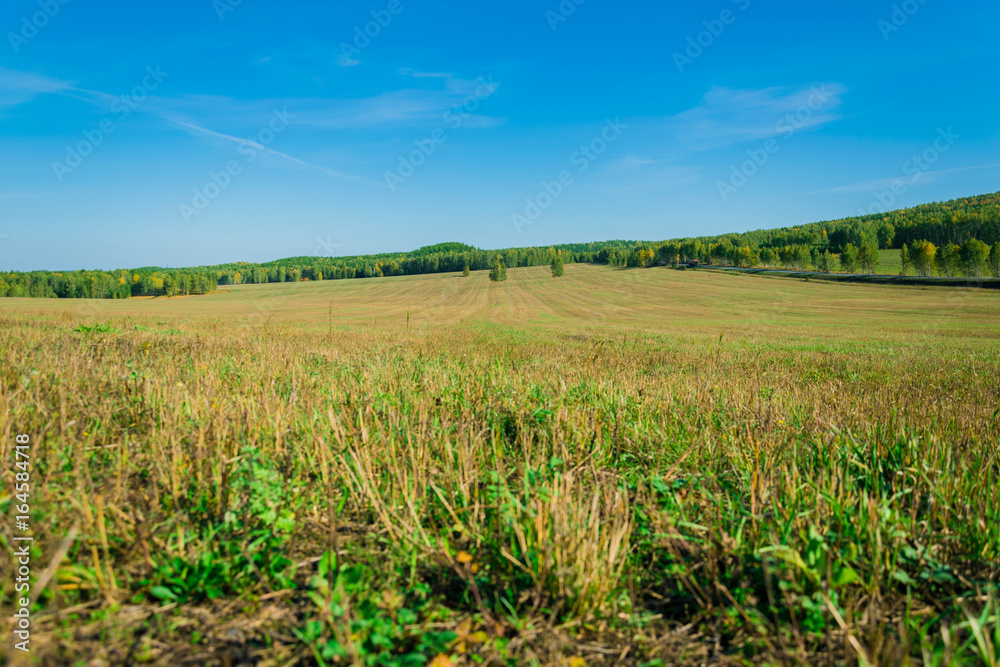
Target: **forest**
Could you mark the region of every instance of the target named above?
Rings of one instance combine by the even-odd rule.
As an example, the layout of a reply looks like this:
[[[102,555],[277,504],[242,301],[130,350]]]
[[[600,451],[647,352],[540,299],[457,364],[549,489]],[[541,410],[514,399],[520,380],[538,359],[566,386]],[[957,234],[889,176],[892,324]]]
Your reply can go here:
[[[331,280],[487,270],[498,257],[506,268],[549,265],[557,255],[566,263],[589,263],[628,267],[675,266],[687,260],[727,266],[779,268],[851,273],[878,273],[880,250],[899,250],[903,274],[1000,278],[1000,192],[872,215],[772,229],[652,242],[624,240],[487,250],[456,242],[436,244],[413,251],[349,257],[294,257],[263,263],[235,263],[182,269],[146,268],[105,271],[64,271],[0,272],[0,296],[12,297],[120,299],[141,296],[169,296],[205,294],[223,285]]]

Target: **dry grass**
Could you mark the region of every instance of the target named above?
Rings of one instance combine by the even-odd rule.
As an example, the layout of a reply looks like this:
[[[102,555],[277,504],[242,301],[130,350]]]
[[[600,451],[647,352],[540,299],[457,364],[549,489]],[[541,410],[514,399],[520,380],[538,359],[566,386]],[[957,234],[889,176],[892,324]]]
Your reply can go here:
[[[490,284],[482,274],[240,287],[206,297],[91,303],[21,300],[0,301],[0,454],[9,461],[15,432],[32,435],[37,573],[76,524],[80,531],[36,610],[37,656],[59,664],[84,659],[162,664],[419,664],[448,655],[457,663],[538,664],[823,664],[998,664],[1000,643],[995,592],[1000,570],[1000,330],[1000,298],[976,291],[854,286],[658,269],[629,271],[570,265],[564,278],[551,279],[547,268],[511,270],[508,283]],[[3,603],[10,605],[9,543],[5,542]],[[0,508],[10,521],[10,485],[5,482]],[[73,331],[101,321],[110,333]]]

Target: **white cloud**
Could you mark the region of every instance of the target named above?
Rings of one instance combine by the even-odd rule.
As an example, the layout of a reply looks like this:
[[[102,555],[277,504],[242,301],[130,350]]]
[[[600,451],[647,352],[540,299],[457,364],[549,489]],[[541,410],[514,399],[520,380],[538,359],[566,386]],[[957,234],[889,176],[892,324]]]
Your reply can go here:
[[[334,170],[299,159],[286,153],[274,150],[254,141],[213,131],[201,126],[174,119],[170,119],[173,123],[188,130],[201,134],[252,147],[257,150],[263,151],[297,164],[343,179],[368,185],[373,185],[379,187],[386,187],[384,183],[379,183]]]
[[[209,95],[190,95],[173,98],[150,98],[143,102],[144,107],[157,109],[174,117],[198,118],[200,124],[221,127],[242,126],[252,128],[276,108],[287,108],[295,113],[297,126],[324,129],[350,130],[383,127],[412,127],[440,125],[446,112],[463,104],[487,86],[499,85],[488,77],[470,80],[458,78],[446,73],[422,73],[409,70],[405,76],[429,83],[427,88],[408,87],[361,98],[313,98],[243,99]],[[463,121],[464,128],[489,128],[504,124],[505,119],[470,113]]]
[[[72,84],[29,72],[23,72],[0,68],[0,110],[29,102],[44,94],[63,93],[72,90]]]
[[[617,159],[610,162],[611,169],[618,171],[634,170],[646,166],[660,163],[664,161],[651,158],[641,157],[629,155],[622,158]]]
[[[840,84],[819,84],[804,88],[773,87],[762,89],[732,89],[714,86],[696,107],[667,119],[667,127],[678,136],[679,140],[693,150],[711,150],[739,143],[753,142],[787,133],[788,123],[797,131],[815,129],[842,118],[835,110],[841,105],[846,87]]]
[[[399,71],[400,73],[406,76],[410,76],[416,78],[439,78],[452,79],[453,77],[452,73],[430,72],[424,72],[416,71],[410,68],[404,68]]]
[[[142,113],[197,135],[248,145],[294,163],[351,181],[384,187],[379,183],[319,165],[260,145],[239,137],[242,133],[256,131],[276,109],[286,109],[295,115],[295,125],[303,131],[439,127],[445,122],[445,114],[471,100],[483,101],[484,90],[487,96],[495,92],[497,84],[489,77],[470,80],[458,78],[448,73],[431,73],[405,70],[401,73],[410,79],[411,87],[389,91],[369,97],[349,99],[323,98],[247,99],[211,95],[189,95],[166,97],[149,94],[137,107]],[[28,102],[42,94],[58,94],[80,100],[95,107],[104,113],[112,113],[120,98],[102,91],[79,88],[71,84],[42,76],[0,68],[0,114],[5,108]],[[462,128],[496,128],[507,120],[465,111],[462,116]]]
[[[890,189],[894,184],[903,181],[909,186],[930,184],[942,176],[955,173],[994,168],[1000,168],[1000,162],[991,164],[979,165],[932,171],[919,172],[912,175],[901,174],[896,176],[878,178],[830,189],[811,192],[807,194],[844,193],[869,192]]]

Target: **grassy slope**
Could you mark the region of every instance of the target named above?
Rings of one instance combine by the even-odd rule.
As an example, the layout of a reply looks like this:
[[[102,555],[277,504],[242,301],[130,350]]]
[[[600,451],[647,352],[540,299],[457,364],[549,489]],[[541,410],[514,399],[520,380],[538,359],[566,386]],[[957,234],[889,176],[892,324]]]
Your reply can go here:
[[[900,250],[896,249],[891,250],[879,249],[880,263],[875,273],[887,275],[900,275],[902,270],[902,263],[900,255]],[[912,276],[916,274],[911,266],[908,270],[908,275]],[[942,275],[936,269],[931,275]],[[839,273],[839,264],[833,268]],[[985,275],[989,276],[988,271]]]
[[[902,264],[899,250],[879,250],[880,262],[877,273],[889,275],[899,275],[902,270]],[[910,266],[909,274],[913,276],[913,270]]]
[[[501,284],[489,284],[483,271],[464,279],[458,273],[378,279],[251,285],[223,287],[214,295],[178,298],[143,298],[127,300],[60,300],[0,299],[0,312],[19,312],[55,316],[66,322],[92,323],[115,317],[151,318],[162,326],[190,329],[192,323],[237,319],[243,323],[288,322],[318,331],[332,325],[337,328],[373,325],[389,329],[405,328],[408,312],[412,326],[435,326],[477,322],[593,328],[625,326],[666,333],[701,331],[717,334],[727,328],[782,325],[806,326],[818,333],[835,326],[843,330],[838,335],[855,335],[858,329],[894,336],[899,326],[905,331],[925,331],[954,317],[954,325],[995,329],[989,320],[996,311],[996,296],[973,290],[946,290],[810,284],[775,278],[672,271],[668,269],[620,270],[600,266],[570,265],[565,280],[552,280],[547,267],[509,270],[510,280]],[[923,305],[927,317],[914,317],[914,300]],[[935,314],[954,305],[962,308],[939,316]],[[843,329],[845,319],[851,320],[851,327]]]
[[[975,662],[1000,647],[972,642],[970,613],[988,633],[999,628],[990,591],[1000,577],[1000,529],[997,397],[1000,387],[1000,298],[977,291],[820,284],[751,276],[569,265],[565,278],[551,279],[546,268],[510,270],[507,284],[450,275],[237,287],[207,297],[113,301],[0,300],[0,431],[33,434],[39,563],[45,564],[71,525],[79,520],[83,535],[55,578],[61,593],[43,597],[43,608],[81,605],[78,618],[45,617],[35,626],[40,652],[63,659],[97,656],[117,664],[133,645],[142,660],[220,662],[222,654],[280,664],[326,660],[413,659],[416,664],[445,654],[470,665],[474,654],[490,663],[605,664],[697,664],[730,662],[843,663],[862,653],[884,665],[933,657]],[[155,615],[154,588],[178,599],[178,606]],[[329,574],[316,559],[332,547],[339,555],[339,573]],[[80,334],[74,326],[110,323],[116,333]],[[0,442],[0,455],[10,461],[11,436]],[[9,522],[11,497],[3,496],[0,509]]]

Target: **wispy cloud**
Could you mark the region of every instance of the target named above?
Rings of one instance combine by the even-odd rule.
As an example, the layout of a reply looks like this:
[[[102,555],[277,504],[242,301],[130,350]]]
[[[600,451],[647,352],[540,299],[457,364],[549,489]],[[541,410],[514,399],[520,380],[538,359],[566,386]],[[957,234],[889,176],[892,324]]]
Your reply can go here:
[[[55,188],[49,192],[0,192],[0,200],[27,199],[46,199],[63,194],[67,194],[68,190],[63,188]]]
[[[371,97],[351,99],[289,100],[288,104],[300,110],[299,123],[329,129],[358,129],[389,126],[417,126],[429,124],[439,124],[446,112],[465,103],[486,85],[496,85],[495,81],[485,84],[483,79],[462,79],[446,73],[424,73],[408,71],[407,77],[438,83],[432,86],[420,88],[414,87],[388,91]],[[490,128],[503,124],[505,120],[471,112],[463,122],[464,127]]]
[[[296,126],[304,131],[377,129],[440,126],[447,112],[462,105],[486,85],[495,85],[482,79],[463,79],[446,72],[421,72],[407,69],[400,72],[410,87],[386,92],[368,97],[348,99],[323,98],[244,99],[213,95],[181,95],[171,97],[149,94],[134,108],[149,117],[194,134],[249,146],[296,164],[353,182],[386,188],[385,184],[326,167],[238,136],[244,132],[251,132],[277,108],[294,109]],[[105,92],[78,87],[73,84],[39,75],[0,68],[0,115],[7,108],[26,103],[43,94],[56,94],[77,99],[98,109],[100,113],[112,114],[123,98]],[[504,123],[506,119],[464,112],[462,126],[466,128],[492,128]]]
[[[773,87],[762,89],[733,89],[722,87],[713,87],[696,107],[667,119],[667,126],[681,142],[693,150],[712,150],[735,144],[758,141],[783,134],[786,123],[791,122],[796,131],[815,129],[841,119],[841,115],[835,111],[840,105],[847,88],[841,84],[819,84],[803,88]]]
[[[396,127],[401,128],[440,124],[446,111],[461,105],[485,84],[479,79],[463,79],[444,73],[424,73],[412,72],[406,76],[407,87],[358,98],[283,98],[243,99],[211,95],[186,95],[170,98],[151,99],[144,103],[176,116],[198,118],[201,124],[219,127],[247,126],[247,119],[256,119],[268,115],[275,106],[295,109],[297,126],[336,130],[353,130]],[[463,127],[495,127],[503,123],[503,119],[480,114],[471,114],[463,123]],[[418,81],[428,83],[425,87],[414,86]]]
[[[653,160],[626,158],[610,165],[610,171],[619,172],[620,177],[614,182],[605,182],[595,186],[597,190],[615,196],[629,197],[645,193],[662,191],[695,182],[700,178],[701,170],[695,166],[666,164],[660,160]]]
[[[650,165],[658,164],[664,162],[663,160],[637,156],[629,155],[609,162],[610,169],[617,171],[624,171],[633,170]]]
[[[954,168],[943,170],[920,172],[913,175],[900,174],[895,176],[873,179],[834,188],[809,192],[808,194],[850,193],[878,191],[891,188],[893,184],[903,181],[908,187],[929,184],[941,177],[949,174],[987,169],[1000,168],[1000,163],[986,164]]]
[[[63,93],[74,89],[71,83],[32,73],[12,70],[0,67],[0,111],[30,102],[39,96],[45,94]]]
[[[169,121],[181,127],[196,133],[207,135],[243,145],[271,154],[289,161],[336,177],[355,182],[384,188],[386,184],[373,181],[311,163],[282,152],[272,149],[252,140],[233,136],[218,132],[190,123],[176,119],[169,119]]]
[[[110,111],[113,104],[124,98],[100,91],[80,87],[72,83],[33,73],[0,68],[0,109],[28,103],[45,94],[54,94],[75,99],[94,106],[105,112]],[[157,99],[149,96],[149,100]]]
[[[171,118],[196,118],[198,126],[235,127],[253,127],[259,118],[267,116],[276,106],[296,109],[297,125],[314,128],[351,130],[394,126],[401,127],[440,123],[443,115],[449,110],[461,105],[485,84],[482,79],[464,79],[445,72],[421,72],[405,68],[400,74],[411,82],[409,86],[363,98],[276,98],[244,99],[213,95],[182,95],[171,97],[149,95],[142,100],[141,111]],[[0,110],[28,102],[43,94],[59,94],[81,100],[108,112],[119,96],[100,91],[77,87],[73,84],[36,74],[0,68]],[[463,123],[464,127],[490,128],[503,124],[505,119],[470,113]],[[424,81],[421,87],[412,85]]]
[[[105,110],[110,110],[118,97],[99,91],[77,88],[68,83],[34,74],[4,69],[0,68],[0,112],[5,106],[12,106],[29,102],[40,94],[53,93],[66,95],[76,98]],[[211,130],[193,122],[188,122],[171,116],[168,109],[171,105],[167,99],[150,96],[142,102],[145,110],[167,122],[195,133],[222,139],[251,147],[305,167],[323,172],[332,176],[350,181],[385,188],[385,184],[376,182],[315,164],[273,149],[254,141]]]
[[[440,78],[449,79],[453,78],[453,74],[440,72],[422,72],[407,68],[401,68],[400,73],[406,76],[410,76],[416,78]]]

